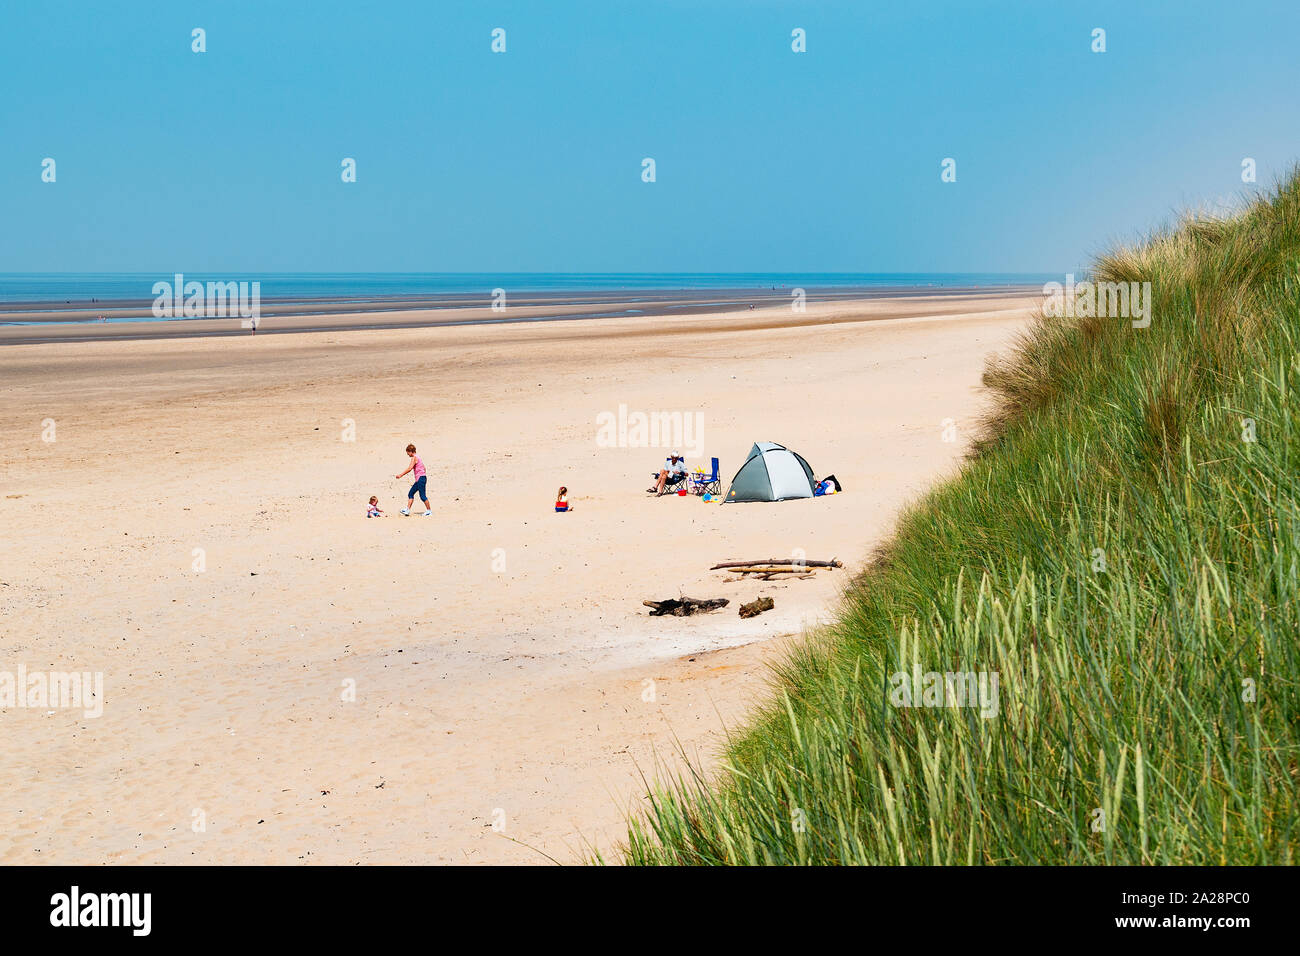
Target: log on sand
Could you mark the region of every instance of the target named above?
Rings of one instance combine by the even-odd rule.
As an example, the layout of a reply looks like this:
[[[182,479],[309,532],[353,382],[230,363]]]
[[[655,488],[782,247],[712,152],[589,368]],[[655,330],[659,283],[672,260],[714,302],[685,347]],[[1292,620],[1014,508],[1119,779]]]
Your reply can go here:
[[[815,578],[815,572],[811,571],[773,570],[763,569],[747,569],[738,572],[739,576],[726,579],[730,581],[758,580],[763,581],[781,581],[793,579],[804,579]]]
[[[723,598],[702,600],[685,597],[658,601],[644,600],[643,605],[651,608],[650,616],[661,616],[669,614],[676,616],[688,616],[694,613],[711,611],[725,607],[730,603],[728,599]]]
[[[774,607],[774,600],[770,597],[761,597],[752,602],[742,605],[739,610],[739,616],[743,618],[749,618],[757,615]]]
[[[710,570],[748,568],[759,566],[794,566],[820,568],[843,568],[843,563],[833,557],[830,561],[822,561],[807,559],[800,560],[792,559],[772,559],[718,563],[711,567]]]
[[[811,575],[817,573],[813,569],[795,566],[790,567],[778,566],[769,567],[757,566],[746,566],[726,569],[729,573],[748,574],[773,574],[796,575]]]

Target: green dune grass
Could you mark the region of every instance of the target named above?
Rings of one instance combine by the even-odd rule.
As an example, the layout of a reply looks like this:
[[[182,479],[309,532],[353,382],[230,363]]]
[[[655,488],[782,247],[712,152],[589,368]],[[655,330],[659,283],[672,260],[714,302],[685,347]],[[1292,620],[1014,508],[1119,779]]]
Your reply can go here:
[[[1300,835],[1295,796],[1300,784],[1300,517],[1296,496],[1300,440],[1300,179],[1296,176],[1231,220],[1192,219],[1142,245],[1105,255],[1094,266],[1096,282],[1151,282],[1152,324],[1136,329],[1127,318],[1039,318],[1008,359],[991,365],[984,378],[998,399],[977,451],[956,479],[936,489],[901,517],[895,538],[851,588],[835,626],[804,645],[780,670],[775,702],[732,742],[719,780],[683,775],[659,785],[618,851],[624,862],[640,864],[1290,864]],[[970,706],[900,706],[899,677],[930,672],[997,675],[996,714]]]

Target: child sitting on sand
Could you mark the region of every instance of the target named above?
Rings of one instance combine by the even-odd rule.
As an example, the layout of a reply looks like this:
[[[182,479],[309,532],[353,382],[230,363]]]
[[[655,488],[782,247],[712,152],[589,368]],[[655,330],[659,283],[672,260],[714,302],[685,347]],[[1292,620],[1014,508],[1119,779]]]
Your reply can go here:
[[[561,486],[557,494],[557,499],[555,503],[555,512],[566,512],[571,509],[567,500],[567,487]]]
[[[370,496],[367,512],[367,518],[378,517],[382,517],[386,514],[377,506],[377,496]]]

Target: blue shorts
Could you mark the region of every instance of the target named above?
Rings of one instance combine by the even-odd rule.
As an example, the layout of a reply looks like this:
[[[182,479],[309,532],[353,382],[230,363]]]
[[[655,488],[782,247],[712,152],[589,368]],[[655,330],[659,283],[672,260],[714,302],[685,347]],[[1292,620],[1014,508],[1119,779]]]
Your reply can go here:
[[[411,487],[408,493],[408,499],[412,500],[418,495],[427,505],[428,501],[426,493],[426,487],[427,475],[418,478]]]

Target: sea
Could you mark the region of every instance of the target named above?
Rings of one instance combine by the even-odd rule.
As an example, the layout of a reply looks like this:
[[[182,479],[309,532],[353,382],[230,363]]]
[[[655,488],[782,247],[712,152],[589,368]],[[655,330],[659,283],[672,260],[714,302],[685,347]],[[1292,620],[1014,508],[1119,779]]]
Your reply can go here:
[[[588,293],[650,294],[771,291],[792,290],[852,292],[858,290],[1000,288],[1041,284],[1061,276],[1032,273],[601,273],[184,273],[185,282],[260,282],[262,301],[371,301],[387,299],[489,296],[495,288],[511,293],[555,297]],[[0,305],[37,304],[87,306],[102,303],[134,302],[152,299],[155,282],[174,283],[175,273],[0,273]]]

